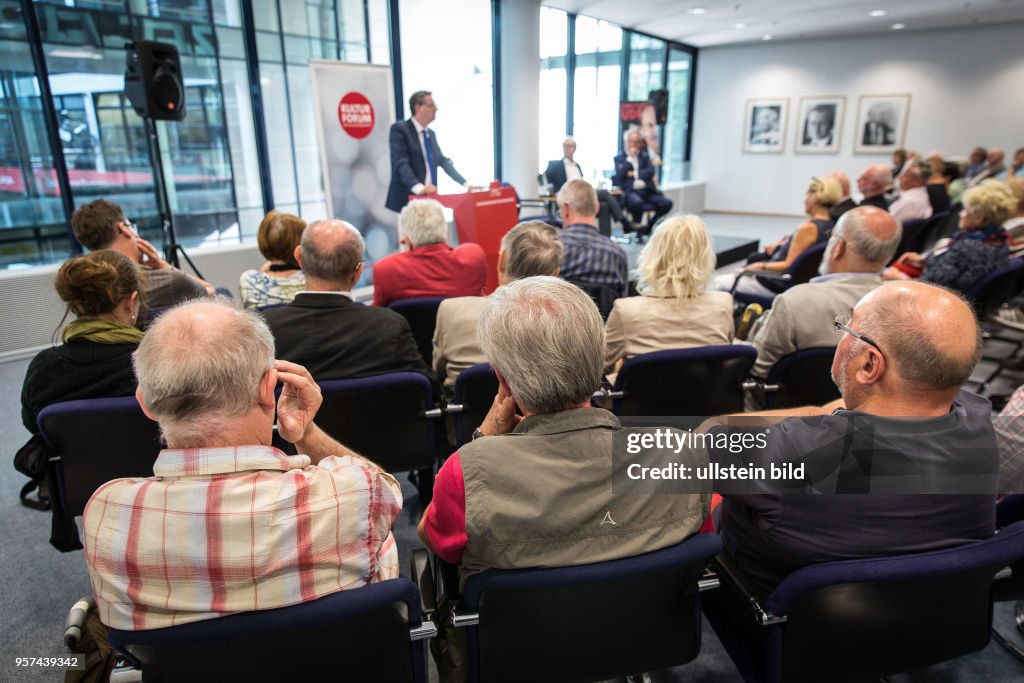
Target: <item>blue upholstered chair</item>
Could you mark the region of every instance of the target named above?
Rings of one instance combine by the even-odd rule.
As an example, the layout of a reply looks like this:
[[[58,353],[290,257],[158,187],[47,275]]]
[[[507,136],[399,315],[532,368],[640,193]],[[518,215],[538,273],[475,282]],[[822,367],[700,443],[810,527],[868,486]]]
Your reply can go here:
[[[406,681],[424,683],[428,680],[425,641],[436,634],[436,626],[429,620],[433,597],[424,600],[415,583],[407,578],[398,578],[324,596],[315,600],[281,608],[242,613],[170,627],[140,631],[109,630],[109,641],[125,661],[112,672],[111,680],[210,683],[233,680],[270,683],[299,680]],[[86,601],[82,600],[69,615],[64,639],[73,649],[81,637]]]
[[[515,570],[491,570],[469,577],[452,617],[453,626],[467,628],[471,681],[588,681],[608,679],[686,664],[699,654],[701,641],[700,590],[717,584],[702,580],[708,561],[722,548],[718,535],[700,533],[675,546],[629,558],[571,567]]]
[[[427,297],[406,299],[392,302],[388,307],[392,310],[401,314],[409,323],[418,349],[428,367],[432,367],[433,339],[437,316],[437,310],[444,297]]]
[[[829,562],[802,568],[787,576],[768,596],[760,596],[731,558],[723,554],[714,565],[723,586],[704,602],[704,612],[746,681],[798,681],[869,680],[928,666],[985,648],[989,641],[992,623],[992,594],[994,580],[1004,569],[1024,556],[1024,521],[1005,528],[989,539],[943,550],[899,556]]]
[[[709,416],[744,411],[743,383],[758,354],[754,347],[743,345],[717,345],[686,349],[675,349],[642,354],[626,359],[619,371],[609,396],[614,399],[612,410],[618,416]]]

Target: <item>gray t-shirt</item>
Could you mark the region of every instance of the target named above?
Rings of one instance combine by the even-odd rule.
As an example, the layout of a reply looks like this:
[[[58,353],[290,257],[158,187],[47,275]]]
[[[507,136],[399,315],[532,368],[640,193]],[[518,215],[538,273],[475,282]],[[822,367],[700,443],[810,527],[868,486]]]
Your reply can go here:
[[[137,267],[143,287],[143,300],[146,308],[150,310],[169,307],[189,299],[206,296],[206,289],[182,272],[172,268],[153,270]]]
[[[768,449],[750,449],[742,454],[742,460],[787,458],[818,470],[816,490],[823,492],[782,494],[778,489],[760,494],[724,492],[719,527],[725,547],[759,588],[769,593],[782,578],[799,568],[821,562],[931,551],[989,537],[994,533],[994,507],[998,478],[998,456],[988,400],[961,390],[947,415],[936,418],[899,420],[846,411],[813,418],[790,418],[773,429]]]

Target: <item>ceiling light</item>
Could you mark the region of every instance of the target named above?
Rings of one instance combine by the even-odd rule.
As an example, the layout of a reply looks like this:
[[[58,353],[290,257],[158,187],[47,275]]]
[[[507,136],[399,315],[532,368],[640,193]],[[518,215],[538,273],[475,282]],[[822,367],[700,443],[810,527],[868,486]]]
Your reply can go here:
[[[881,17],[886,15],[887,14],[886,10],[874,10],[869,13],[869,16],[874,17]]]
[[[741,22],[740,23],[736,23],[733,25],[734,29],[742,29],[746,28],[746,24]]]
[[[707,13],[707,9],[700,7],[696,7],[688,10],[688,13],[692,15],[702,15]]]
[[[891,26],[892,31],[893,30],[901,30],[905,28],[905,24],[901,23],[896,23]]]
[[[762,40],[769,41],[767,40],[772,40],[773,37],[772,34],[766,34],[762,36]]]

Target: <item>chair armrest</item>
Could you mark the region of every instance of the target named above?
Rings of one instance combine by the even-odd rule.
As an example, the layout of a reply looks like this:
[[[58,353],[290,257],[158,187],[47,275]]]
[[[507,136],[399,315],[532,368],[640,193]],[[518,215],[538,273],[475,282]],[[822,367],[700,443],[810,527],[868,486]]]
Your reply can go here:
[[[90,609],[95,606],[95,601],[90,597],[83,597],[76,602],[70,610],[66,620],[64,635],[64,642],[66,647],[74,652],[79,645],[87,614]]]
[[[436,585],[430,562],[430,557],[428,551],[422,548],[415,548],[410,559],[410,576],[419,589],[421,610],[425,620],[432,620],[437,611]]]
[[[730,290],[730,294],[735,294],[736,290],[741,279],[745,277],[749,277],[753,276],[788,282],[792,280],[791,274],[773,271],[763,270],[741,270],[737,275]]]
[[[721,583],[727,584],[742,598],[753,614],[757,623],[761,626],[768,626],[786,622],[787,617],[783,616],[775,616],[765,611],[761,604],[761,596],[750,580],[728,553],[722,552],[713,559],[711,565],[717,574]]]

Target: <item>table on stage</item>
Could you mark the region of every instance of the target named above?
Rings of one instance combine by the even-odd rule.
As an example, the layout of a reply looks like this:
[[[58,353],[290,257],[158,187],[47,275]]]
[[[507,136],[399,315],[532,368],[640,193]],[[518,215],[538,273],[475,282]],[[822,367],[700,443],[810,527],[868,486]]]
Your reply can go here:
[[[485,291],[487,295],[497,288],[497,265],[502,237],[518,222],[518,211],[516,191],[510,186],[501,186],[479,191],[447,195],[432,195],[428,198],[435,199],[444,206],[453,210],[455,226],[460,243],[473,242],[478,244],[482,247],[487,258],[487,281]]]
[[[759,241],[755,239],[740,237],[717,235],[712,232],[711,237],[716,257],[716,269],[734,262],[744,260],[751,253],[759,250]]]

